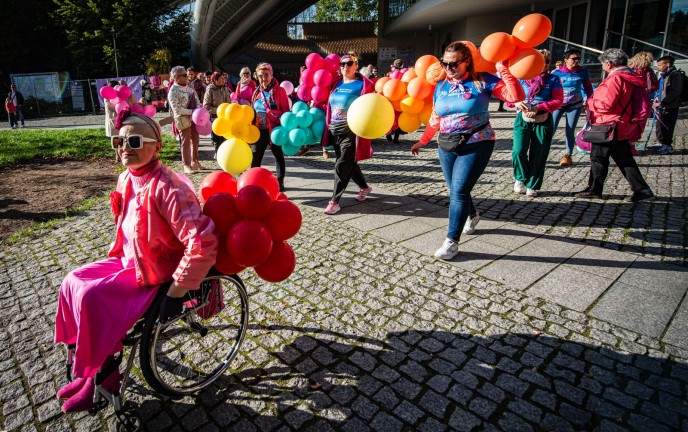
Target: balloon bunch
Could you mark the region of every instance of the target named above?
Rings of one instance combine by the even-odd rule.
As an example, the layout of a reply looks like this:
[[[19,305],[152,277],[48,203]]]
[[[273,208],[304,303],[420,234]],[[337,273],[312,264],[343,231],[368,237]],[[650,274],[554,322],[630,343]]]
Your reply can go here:
[[[521,18],[515,25],[511,34],[500,32],[490,34],[481,42],[480,53],[487,62],[502,62],[508,60],[508,67],[511,74],[518,79],[532,79],[543,71],[545,64],[545,60],[541,53],[533,48],[547,40],[552,30],[552,23],[545,15],[534,13]]]
[[[280,192],[277,179],[268,169],[257,167],[248,170],[241,175],[237,181],[230,175],[221,171],[210,174],[200,184],[198,194],[203,205],[203,213],[214,221],[216,232],[220,239],[215,269],[226,274],[236,274],[248,267],[253,267],[259,277],[269,282],[279,282],[288,278],[295,269],[296,261],[294,251],[286,241],[299,231],[302,221],[302,216],[298,207],[287,199],[286,195]]]
[[[211,126],[214,133],[227,139],[217,150],[217,162],[223,170],[233,175],[238,175],[247,169],[252,161],[252,152],[248,144],[257,142],[261,134],[257,127],[251,124],[255,115],[253,108],[248,105],[241,105],[237,103],[223,103],[218,106],[217,113],[218,118],[213,121]]]
[[[305,102],[313,101],[316,106],[325,103],[329,96],[329,88],[332,82],[338,78],[338,73],[340,58],[337,54],[331,54],[324,58],[316,53],[310,53],[305,60],[306,69],[302,71],[300,79],[300,85],[297,90],[297,95],[299,99]]]
[[[156,108],[152,105],[143,106],[138,103],[136,103],[131,106],[127,101],[131,94],[131,89],[125,85],[118,85],[114,87],[106,86],[101,87],[99,93],[107,102],[114,107],[117,114],[124,110],[131,110],[131,112],[138,114],[144,114],[152,118],[156,113]]]
[[[236,102],[242,105],[250,105],[253,92],[252,88],[248,86],[242,86],[240,92],[231,92],[230,97],[232,102]]]
[[[199,135],[209,135],[212,129],[212,124],[210,121],[210,114],[208,110],[202,107],[193,110],[191,118]]]
[[[280,118],[280,126],[275,127],[271,132],[271,140],[275,145],[282,146],[283,152],[287,155],[294,156],[303,145],[312,145],[320,142],[325,126],[325,113],[321,109],[313,107],[309,109],[306,103],[300,101],[293,104],[290,112],[284,112]]]

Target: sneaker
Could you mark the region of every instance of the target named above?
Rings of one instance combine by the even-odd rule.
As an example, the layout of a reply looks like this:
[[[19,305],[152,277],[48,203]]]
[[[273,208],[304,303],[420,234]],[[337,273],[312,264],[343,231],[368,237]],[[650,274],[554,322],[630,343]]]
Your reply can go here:
[[[462,232],[466,234],[473,234],[477,225],[480,220],[481,219],[479,214],[474,215],[473,217],[469,216],[468,218]]]
[[[452,239],[446,238],[442,246],[434,254],[435,257],[445,260],[453,259],[458,253],[458,242]]]
[[[365,201],[365,200],[368,195],[372,190],[372,186],[371,188],[370,186],[366,188],[360,189],[356,199],[361,202]]]
[[[654,194],[651,190],[647,189],[648,190],[638,191],[634,192],[631,196],[628,197],[624,200],[631,202],[637,202],[654,198]]]
[[[559,165],[560,165],[560,167],[572,166],[573,164],[572,159],[570,154],[566,153],[562,158]]]
[[[588,190],[584,190],[575,194],[576,199],[577,198],[592,199],[602,199],[602,196],[599,194],[597,194]]]
[[[537,197],[538,195],[538,191],[531,189],[528,188],[526,192],[526,196],[529,197]]]
[[[513,189],[515,193],[522,194],[523,194],[527,191],[526,190],[524,183],[520,181],[515,181]]]
[[[22,123],[21,128],[25,128],[25,125],[23,124]]]
[[[193,171],[192,167],[188,165],[184,165],[183,168],[184,175],[185,174],[189,174],[193,173]]]
[[[392,142],[393,139],[391,134],[387,135],[386,136],[387,141]]]
[[[668,155],[672,153],[673,149],[673,147],[669,145],[662,145],[656,150],[658,154],[663,155]]]
[[[340,211],[341,209],[340,205],[337,203],[330,201],[324,211],[324,213],[329,215],[333,215]]]

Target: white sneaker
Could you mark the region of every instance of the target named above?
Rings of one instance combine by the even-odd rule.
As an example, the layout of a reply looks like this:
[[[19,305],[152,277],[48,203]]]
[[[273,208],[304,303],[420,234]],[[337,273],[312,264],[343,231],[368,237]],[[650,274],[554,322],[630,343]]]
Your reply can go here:
[[[458,253],[458,242],[454,241],[453,239],[447,238],[444,242],[442,246],[435,252],[434,256],[441,259],[445,260],[449,260],[455,257]]]
[[[473,217],[469,216],[465,225],[462,232],[466,234],[473,234],[477,225],[480,220],[481,219],[479,214],[477,214]]]
[[[526,190],[524,183],[520,181],[515,181],[513,191],[514,189],[514,192],[519,194],[523,194],[527,191]]]
[[[183,168],[184,175],[185,174],[189,174],[193,173],[193,171],[192,167],[188,165],[184,165]]]
[[[527,188],[526,195],[529,197],[536,197],[538,196],[538,192],[536,190],[528,189]]]

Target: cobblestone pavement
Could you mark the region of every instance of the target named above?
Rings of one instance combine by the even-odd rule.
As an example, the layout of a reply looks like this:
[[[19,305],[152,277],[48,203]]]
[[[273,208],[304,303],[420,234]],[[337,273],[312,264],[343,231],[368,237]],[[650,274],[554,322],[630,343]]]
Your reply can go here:
[[[318,206],[300,199],[304,220],[302,231],[290,241],[298,256],[297,270],[287,282],[269,285],[249,271],[242,273],[250,294],[250,330],[230,373],[196,397],[177,400],[160,399],[150,391],[136,369],[128,406],[143,416],[147,431],[423,430],[586,431],[665,431],[688,430],[688,351],[684,343],[673,344],[595,317],[587,309],[579,311],[437,259],[344,222],[355,210],[345,207],[340,218],[327,217]],[[104,257],[112,232],[110,212],[104,204],[29,241],[0,251],[0,297],[3,307],[0,330],[0,428],[26,431],[115,430],[111,408],[96,416],[62,414],[54,393],[64,382],[64,350],[51,344],[58,285],[70,268]],[[490,220],[509,222],[549,236],[564,237],[578,243],[641,254],[686,268],[685,135],[675,155],[640,157],[643,172],[660,199],[634,206],[621,201],[628,188],[615,170],[609,177],[606,201],[573,201],[569,193],[584,185],[589,164],[579,155],[572,169],[554,168],[562,153],[561,141],[554,143],[542,197],[532,200],[512,195],[507,135],[510,117],[494,116],[500,139],[494,157],[475,192],[477,207]],[[362,166],[373,187],[446,208],[447,202],[435,151],[423,151],[418,159],[407,156],[411,134],[401,146],[379,143],[376,157]],[[331,183],[332,161],[309,156],[289,160],[294,177],[287,177],[288,195],[296,197],[319,182]],[[312,183],[296,182],[299,166],[312,168]],[[688,325],[684,294],[675,320]],[[518,271],[529,273],[532,264],[526,261]],[[382,212],[383,217],[393,219],[395,214]]]

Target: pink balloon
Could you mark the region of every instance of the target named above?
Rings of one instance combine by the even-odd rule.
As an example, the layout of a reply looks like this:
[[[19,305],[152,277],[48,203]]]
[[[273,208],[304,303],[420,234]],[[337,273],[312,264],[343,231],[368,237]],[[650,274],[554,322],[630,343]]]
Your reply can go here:
[[[321,86],[317,86],[312,88],[311,95],[312,100],[317,104],[324,102],[328,99],[329,95],[329,88],[327,87]]]
[[[135,103],[131,108],[132,113],[138,114],[142,114],[145,112],[145,108],[140,104],[139,103]]]
[[[153,117],[154,117],[157,111],[154,105],[148,105],[144,107],[144,114],[152,118]]]
[[[116,85],[114,88],[115,91],[118,92],[119,92],[119,90],[124,86],[120,85]]]
[[[401,71],[401,73],[402,75],[408,71],[408,68],[403,68]]]
[[[126,102],[122,101],[122,102],[117,103],[115,107],[116,112],[119,113],[130,108],[129,104]]]
[[[316,71],[315,69],[308,68],[303,71],[301,75],[301,79],[303,83],[304,84],[309,87],[312,87],[314,84],[313,78]]]
[[[195,195],[195,187],[193,183],[188,177],[181,173],[175,173],[178,178],[187,186],[190,188],[191,192]]]
[[[241,105],[251,105],[251,102],[249,100],[245,99],[241,99],[237,102]]]
[[[104,86],[100,88],[100,95],[105,99],[113,99],[117,97],[117,93],[115,89],[112,87],[106,86]]]
[[[404,74],[400,71],[395,71],[390,74],[390,79],[401,79],[403,75]]]
[[[298,88],[297,95],[299,99],[303,101],[308,102],[312,99],[311,94],[313,87],[307,86],[308,85],[303,85]]]
[[[210,135],[210,134],[212,130],[212,125],[211,121],[201,125],[196,124],[195,127],[199,135],[204,135],[202,136]]]
[[[230,97],[232,101],[236,101],[237,100],[237,96],[236,92],[232,92],[230,95]]]
[[[251,87],[245,86],[246,87],[242,87],[242,88],[239,95],[241,99],[250,100],[252,96],[253,90]]]
[[[321,69],[325,66],[325,63],[323,59],[319,54],[315,53],[310,53],[307,57],[305,61],[306,66],[308,69],[312,69],[315,71]]]
[[[324,60],[326,64],[326,67],[332,72],[337,72],[339,68],[340,59],[339,55],[333,53],[333,54],[328,55]]]
[[[123,100],[127,100],[128,98],[131,94],[131,89],[127,86],[119,86],[121,87],[117,92],[118,97]]]
[[[318,86],[326,87],[331,84],[332,80],[331,72],[327,69],[322,69],[315,72],[314,77],[314,83]]]
[[[294,85],[289,81],[282,81],[280,84],[280,86],[284,89],[288,96],[292,94],[294,90]]]
[[[209,122],[210,118],[210,114],[207,109],[203,108],[198,108],[193,111],[192,116],[192,121],[197,125],[204,125]]]
[[[120,99],[117,97],[110,99],[109,101],[111,105],[116,106],[116,104],[120,102]]]

